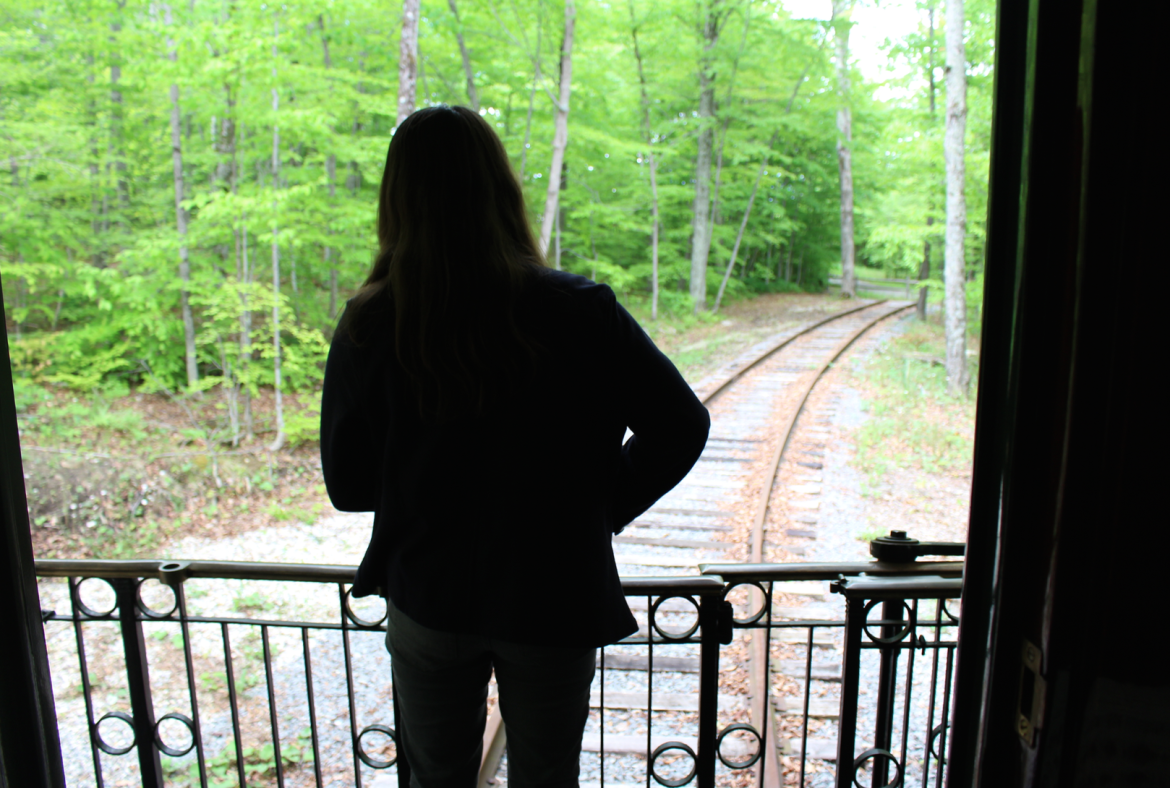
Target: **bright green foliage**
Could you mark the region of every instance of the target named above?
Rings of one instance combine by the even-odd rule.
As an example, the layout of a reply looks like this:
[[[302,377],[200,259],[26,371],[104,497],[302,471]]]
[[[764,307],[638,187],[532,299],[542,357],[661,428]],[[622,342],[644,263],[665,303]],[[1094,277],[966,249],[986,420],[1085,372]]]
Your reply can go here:
[[[890,84],[907,98],[886,105],[872,104],[867,113],[874,126],[870,136],[855,135],[855,144],[866,148],[870,155],[856,157],[867,188],[859,190],[859,244],[869,265],[882,269],[888,277],[917,278],[925,255],[929,256],[932,300],[942,300],[943,242],[945,227],[945,184],[943,142],[947,100],[944,81],[945,50],[944,3],[940,0],[918,0],[923,22],[918,32],[890,46],[891,64],[907,67],[905,75]],[[971,326],[977,326],[981,301],[991,126],[992,75],[995,4],[989,0],[966,0],[966,54],[968,61],[966,172],[968,307],[974,312]],[[934,102],[932,110],[929,74],[934,68]],[[933,31],[927,21],[933,8]]]
[[[0,16],[0,253],[13,364],[22,377],[87,390],[118,380],[176,391],[185,384],[171,136],[171,85],[178,85],[193,305],[202,388],[221,386],[234,397],[273,383],[270,312],[280,298],[285,387],[310,393],[317,388],[336,312],[360,285],[376,247],[373,226],[381,167],[395,119],[399,18],[394,3],[340,0],[275,5],[218,0],[166,4],[132,0],[9,0]],[[651,205],[647,156],[651,145],[657,159],[661,220],[662,309],[686,313],[698,99],[697,74],[705,0],[613,0],[578,4],[561,248],[562,267],[608,283],[632,306],[645,302],[649,294]],[[763,156],[768,162],[728,291],[734,297],[765,290],[822,289],[839,255],[835,114],[838,101],[826,23],[792,19],[776,0],[717,0],[724,24],[714,51],[717,95],[716,156],[722,155],[708,286],[717,289]],[[858,73],[854,80],[859,259],[895,275],[916,274],[924,241],[942,232],[942,90],[934,117],[924,109],[921,71],[901,89],[911,98],[882,102]],[[497,128],[521,176],[535,222],[543,209],[551,150],[562,9],[556,0],[460,0],[459,10],[484,114]],[[971,262],[980,260],[990,106],[990,2],[972,0],[969,196]],[[424,0],[420,32],[420,104],[468,102],[454,19],[446,0]],[[636,27],[646,75],[653,141],[646,143],[632,34]],[[287,424],[291,440],[312,438],[315,413],[310,395]],[[929,41],[925,34],[892,44],[893,57],[921,65]],[[282,273],[279,295],[272,292],[273,241],[279,245]],[[279,175],[273,179],[273,127],[280,136]]]
[[[915,322],[909,330],[878,350],[867,364],[865,372],[869,417],[857,432],[858,466],[867,473],[870,488],[875,487],[893,468],[915,468],[930,473],[967,472],[971,461],[973,447],[974,401],[948,396],[944,364],[945,342],[941,325]]]

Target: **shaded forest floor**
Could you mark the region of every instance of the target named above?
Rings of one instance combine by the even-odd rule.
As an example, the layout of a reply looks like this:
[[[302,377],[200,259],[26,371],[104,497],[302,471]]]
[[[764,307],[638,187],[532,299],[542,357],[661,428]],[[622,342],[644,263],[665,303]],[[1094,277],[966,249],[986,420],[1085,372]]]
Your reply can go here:
[[[865,499],[865,523],[858,523],[857,539],[865,541],[887,534],[891,528],[903,529],[919,540],[966,541],[975,428],[975,382],[978,378],[978,338],[968,337],[968,360],[972,383],[968,397],[952,397],[947,393],[944,364],[945,338],[940,315],[932,315],[927,323],[909,320],[903,333],[877,348],[866,360],[844,365],[833,381],[859,391],[866,418],[848,437],[856,451],[851,464],[863,474],[861,494]]]
[[[179,400],[160,394],[82,394],[63,388],[17,385],[17,402],[25,480],[35,553],[38,557],[157,558],[159,548],[172,539],[195,534],[213,539],[284,521],[311,522],[328,508],[316,441],[271,452],[273,406],[271,392],[263,392],[253,402],[255,437],[234,447],[221,428],[225,421],[223,401],[211,392],[200,399]],[[296,395],[285,396],[286,417],[303,411]]]
[[[171,541],[189,536],[213,539],[288,522],[308,523],[333,512],[326,495],[315,440],[270,452],[272,403],[269,391],[254,402],[256,436],[236,446],[224,442],[225,405],[211,393],[199,400],[133,392],[116,395],[17,384],[18,416],[35,552],[39,557],[160,558]],[[947,399],[937,383],[941,367],[917,360],[907,367],[905,356],[928,357],[941,347],[940,327],[918,325],[850,377],[866,398],[872,416],[858,433],[858,461],[865,467],[876,503],[893,480],[890,472],[969,474],[972,406]],[[690,382],[696,382],[746,348],[788,326],[812,320],[845,308],[839,297],[807,294],[771,294],[730,304],[715,318],[674,317],[653,322],[636,307],[631,310]],[[286,412],[311,416],[294,395],[286,398]]]

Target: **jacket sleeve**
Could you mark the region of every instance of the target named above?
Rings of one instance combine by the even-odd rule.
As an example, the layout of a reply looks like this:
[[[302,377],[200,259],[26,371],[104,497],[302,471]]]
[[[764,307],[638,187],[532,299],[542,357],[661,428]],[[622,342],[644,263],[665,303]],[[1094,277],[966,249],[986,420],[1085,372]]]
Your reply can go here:
[[[657,347],[629,313],[619,304],[610,291],[618,364],[619,398],[627,426],[633,434],[623,445],[611,505],[615,533],[645,511],[683,479],[698,459],[706,443],[710,425],[710,415],[673,364]]]
[[[375,510],[381,498],[382,472],[382,454],[386,437],[386,423],[372,417],[371,402],[377,399],[377,392],[370,389],[375,381],[369,379],[368,366],[360,363],[358,349],[347,338],[344,331],[338,331],[331,345],[326,365],[321,411],[320,438],[323,476],[331,502],[340,511],[358,512]]]

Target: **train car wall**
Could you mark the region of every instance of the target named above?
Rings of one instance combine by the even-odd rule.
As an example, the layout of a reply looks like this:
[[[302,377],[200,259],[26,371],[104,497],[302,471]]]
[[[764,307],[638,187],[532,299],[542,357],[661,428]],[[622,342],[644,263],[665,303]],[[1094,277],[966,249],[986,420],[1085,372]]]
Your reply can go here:
[[[1036,1],[1000,4],[996,105],[983,346],[971,515],[949,786],[1166,785],[1165,736],[1170,727],[1170,676],[1150,630],[1166,544],[1161,482],[1165,461],[1150,455],[1168,442],[1165,402],[1148,370],[1162,343],[1157,307],[1147,306],[1119,274],[1122,264],[1141,281],[1157,278],[1167,259],[1153,229],[1166,173],[1164,161],[1152,162],[1134,141],[1149,126],[1141,87],[1127,75],[1153,70],[1153,53],[1130,46],[1123,9],[1106,3]]]
[[[44,633],[42,627],[26,498],[7,341],[0,376],[0,788],[37,787],[64,788],[65,784]]]

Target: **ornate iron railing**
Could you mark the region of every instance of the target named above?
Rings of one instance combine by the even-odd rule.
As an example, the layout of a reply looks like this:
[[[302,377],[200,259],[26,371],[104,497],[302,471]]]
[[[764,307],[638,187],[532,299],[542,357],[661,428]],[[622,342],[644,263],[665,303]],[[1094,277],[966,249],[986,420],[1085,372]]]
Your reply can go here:
[[[961,562],[872,564],[709,565],[700,577],[624,578],[623,587],[642,628],[637,634],[601,651],[583,748],[581,783],[603,786],[744,784],[859,785],[869,771],[873,786],[941,783],[957,622],[941,600],[957,597]],[[43,561],[38,562],[62,736],[71,785],[291,786],[381,785],[395,772],[401,783],[409,768],[395,750],[393,699],[384,638],[384,610],[348,596],[354,567],[196,561]],[[792,599],[807,598],[810,582],[832,581],[842,597],[824,596],[814,604],[838,609],[793,606]],[[494,783],[499,754],[486,750],[481,786]],[[873,745],[855,755],[856,731],[874,725]],[[914,653],[932,652],[930,678],[915,670]],[[882,599],[882,619],[865,621],[877,602]],[[924,692],[930,697],[925,711],[911,701]],[[840,654],[842,662],[825,664],[820,655]],[[322,585],[334,588],[332,604],[320,590]]]

